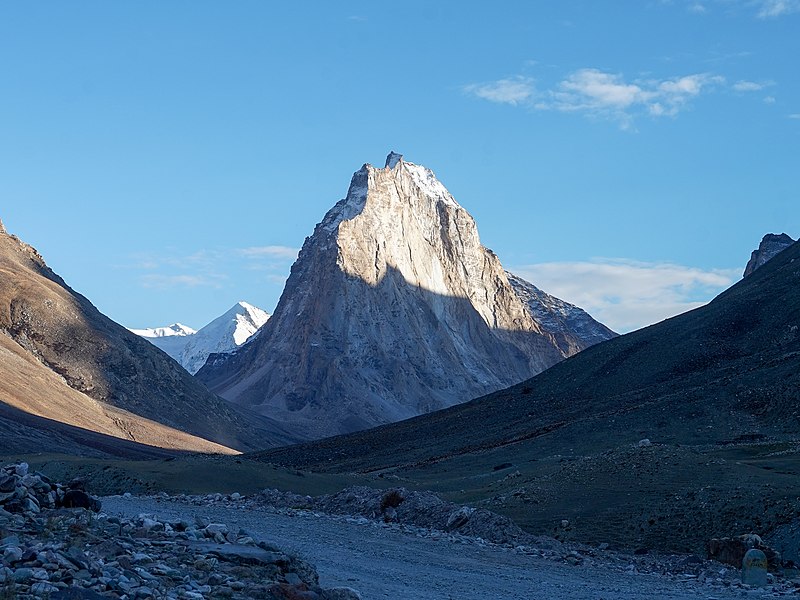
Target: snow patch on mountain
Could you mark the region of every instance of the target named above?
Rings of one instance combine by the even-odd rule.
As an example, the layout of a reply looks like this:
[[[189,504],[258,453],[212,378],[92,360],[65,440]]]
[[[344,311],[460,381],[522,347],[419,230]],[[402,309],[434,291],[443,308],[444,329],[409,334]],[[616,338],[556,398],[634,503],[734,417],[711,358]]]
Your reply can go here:
[[[269,314],[261,309],[243,301],[238,303],[225,313],[197,331],[177,323],[167,327],[131,330],[149,341],[168,354],[193,375],[204,365],[210,353],[228,354],[249,340],[269,318]]]
[[[163,327],[139,329],[130,329],[130,331],[142,337],[149,338],[157,338],[178,336],[183,337],[195,334],[196,330],[179,323],[175,323],[171,325]]]

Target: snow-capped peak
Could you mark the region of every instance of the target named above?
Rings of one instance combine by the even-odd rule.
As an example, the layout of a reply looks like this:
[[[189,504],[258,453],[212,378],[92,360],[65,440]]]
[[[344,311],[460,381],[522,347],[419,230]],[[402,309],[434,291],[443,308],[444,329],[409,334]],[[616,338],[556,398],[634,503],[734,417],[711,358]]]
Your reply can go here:
[[[265,311],[241,300],[228,311],[198,331],[198,335],[201,334],[213,337],[218,333],[232,336],[236,346],[239,346],[249,339],[269,318],[269,314]]]
[[[197,331],[178,324],[163,328],[130,330],[146,338],[177,361],[188,371],[193,374],[201,368],[211,353],[229,353],[247,341],[268,319],[270,315],[254,305],[241,300],[225,313]],[[190,333],[178,333],[178,331],[187,331]]]

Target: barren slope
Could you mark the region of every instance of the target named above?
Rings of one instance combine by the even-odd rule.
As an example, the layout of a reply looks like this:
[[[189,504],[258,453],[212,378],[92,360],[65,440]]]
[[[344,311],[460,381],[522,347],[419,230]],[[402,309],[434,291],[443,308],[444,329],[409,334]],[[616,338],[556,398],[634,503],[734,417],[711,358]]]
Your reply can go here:
[[[244,414],[211,393],[158,349],[101,314],[87,299],[70,289],[44,262],[33,248],[0,230],[0,316],[2,401],[7,407],[104,434],[170,448],[210,451],[224,451],[262,448],[292,439],[266,418]]]

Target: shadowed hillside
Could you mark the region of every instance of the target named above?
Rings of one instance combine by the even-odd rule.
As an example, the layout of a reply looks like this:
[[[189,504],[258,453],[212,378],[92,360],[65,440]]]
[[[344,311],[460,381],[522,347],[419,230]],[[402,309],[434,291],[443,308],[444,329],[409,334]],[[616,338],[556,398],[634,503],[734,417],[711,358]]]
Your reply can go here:
[[[797,453],[800,425],[800,245],[795,244],[704,307],[588,349],[524,383],[453,408],[373,430],[254,455],[264,461],[320,472],[369,472],[428,487],[511,514],[530,529],[549,532],[561,518],[571,519],[570,532],[586,539],[696,550],[707,536],[766,530],[794,515],[790,499],[799,495]]]

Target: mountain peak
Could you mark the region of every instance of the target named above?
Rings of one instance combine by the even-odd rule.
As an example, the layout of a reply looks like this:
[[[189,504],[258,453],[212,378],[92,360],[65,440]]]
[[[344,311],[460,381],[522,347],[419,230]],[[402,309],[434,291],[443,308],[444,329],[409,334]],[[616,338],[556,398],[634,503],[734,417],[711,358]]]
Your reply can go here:
[[[1,219],[0,220],[0,233],[7,233],[7,232]]]
[[[353,175],[346,199],[337,202],[303,245],[275,312],[256,337],[233,354],[211,356],[196,377],[229,400],[251,407],[311,436],[319,437],[357,430],[443,408],[523,380],[598,340],[615,335],[575,310],[532,290],[523,300],[508,280],[497,257],[481,245],[474,219],[462,208],[430,169],[401,159],[399,153],[391,152],[383,169],[366,165]],[[547,298],[556,309],[570,315],[551,319],[556,326],[539,323],[527,301],[535,297]],[[592,332],[584,337],[566,325],[569,318]]]
[[[391,151],[387,156],[385,164],[385,168],[394,169],[398,163],[403,161],[403,155],[395,152]]]
[[[778,234],[768,233],[762,239],[757,249],[751,253],[751,257],[746,266],[743,277],[747,277],[777,254],[793,244],[795,240],[785,233]]]

